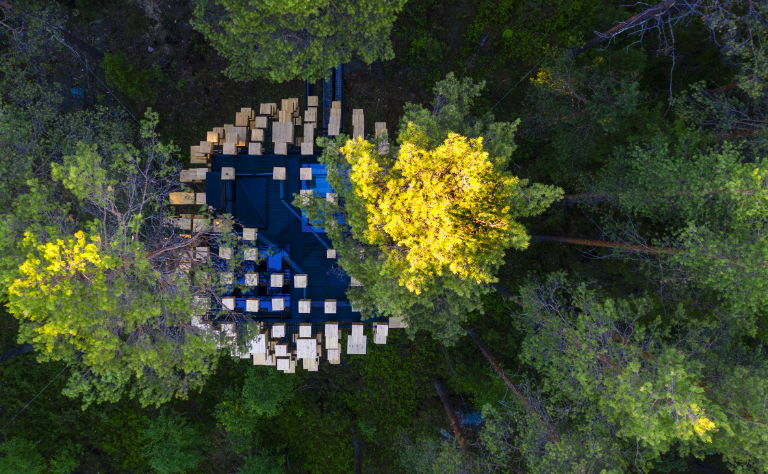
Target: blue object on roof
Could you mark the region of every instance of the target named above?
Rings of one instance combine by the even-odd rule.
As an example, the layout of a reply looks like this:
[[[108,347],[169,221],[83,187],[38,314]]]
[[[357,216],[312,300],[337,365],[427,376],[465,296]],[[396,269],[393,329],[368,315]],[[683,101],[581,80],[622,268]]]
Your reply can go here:
[[[267,177],[245,177],[236,180],[235,210],[235,214],[243,227],[256,228],[263,229],[268,227],[268,181]]]
[[[207,205],[219,209],[223,208],[224,204],[222,201],[222,189],[221,172],[206,172],[206,201]]]

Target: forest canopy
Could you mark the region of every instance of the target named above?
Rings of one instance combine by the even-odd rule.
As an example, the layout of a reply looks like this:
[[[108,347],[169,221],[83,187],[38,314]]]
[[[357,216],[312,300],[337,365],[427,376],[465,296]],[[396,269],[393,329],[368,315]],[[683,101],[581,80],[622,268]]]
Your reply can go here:
[[[684,0],[651,4],[570,0],[560,2],[380,0],[108,2],[1,0],[0,10],[0,472],[11,474],[97,472],[288,474],[339,472],[424,473],[768,473],[768,378],[767,216],[768,188],[768,3],[743,0]],[[225,334],[200,323],[200,300],[217,304],[217,321],[245,327],[243,313],[221,306],[221,295],[244,264],[243,238],[231,230],[231,216],[215,216],[197,204],[198,231],[182,235],[167,195],[191,190],[178,179],[205,130],[232,121],[232,111],[281,98],[315,96],[333,67],[343,87],[343,118],[349,130],[351,109],[365,109],[367,126],[359,136],[317,137],[334,200],[304,193],[292,197],[296,212],[327,233],[344,274],[354,280],[344,296],[366,318],[399,317],[408,329],[390,331],[387,344],[369,344],[367,355],[341,354],[340,364],[287,374],[248,359],[249,329]],[[211,241],[232,258],[198,259],[191,247]]]

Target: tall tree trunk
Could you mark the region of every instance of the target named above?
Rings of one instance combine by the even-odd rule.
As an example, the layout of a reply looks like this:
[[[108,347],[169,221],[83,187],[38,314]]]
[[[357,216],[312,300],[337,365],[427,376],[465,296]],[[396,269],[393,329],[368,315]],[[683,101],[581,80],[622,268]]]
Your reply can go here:
[[[592,48],[605,41],[609,40],[626,29],[631,28],[644,22],[654,17],[667,12],[670,8],[676,4],[679,0],[665,0],[644,11],[633,16],[601,34],[586,43],[582,46],[573,50],[571,54],[574,58],[580,54]]]
[[[465,440],[462,435],[459,422],[458,417],[452,405],[448,395],[447,390],[443,381],[439,379],[435,379],[434,386],[439,395],[449,419],[455,436],[463,450],[467,451],[467,445]]]
[[[5,362],[19,355],[24,354],[33,350],[33,345],[25,343],[18,346],[14,348],[0,354],[0,363]]]
[[[653,253],[661,253],[674,254],[682,252],[677,249],[633,244],[626,244],[597,240],[565,237],[549,236],[540,236],[536,235],[531,237],[531,242],[541,242],[548,241],[600,247],[624,249],[629,250],[635,250]]]
[[[472,329],[467,329],[467,333],[471,336],[481,351],[494,369],[532,417],[537,420],[546,433],[549,439],[554,443],[559,444],[559,435],[540,414],[536,412],[525,397],[512,382],[507,375],[501,368],[498,361],[492,356]]]

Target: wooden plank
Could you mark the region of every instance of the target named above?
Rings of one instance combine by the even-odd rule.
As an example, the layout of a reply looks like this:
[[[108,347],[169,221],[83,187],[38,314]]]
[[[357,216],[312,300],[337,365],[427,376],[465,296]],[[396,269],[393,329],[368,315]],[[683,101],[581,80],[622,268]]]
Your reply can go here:
[[[244,283],[247,286],[258,286],[259,284],[259,273],[257,272],[247,272],[246,274],[245,272]]]
[[[309,299],[300,299],[298,302],[298,312],[301,313],[310,313],[311,311],[311,300]]]
[[[235,298],[233,297],[226,297],[222,298],[222,306],[228,310],[233,311],[235,311],[234,310],[236,306]]]
[[[197,173],[194,169],[191,169],[187,170],[181,170],[180,175],[180,182],[185,183],[189,182],[193,182],[197,180]]]
[[[267,128],[268,122],[268,118],[263,116],[259,116],[254,119],[254,126],[259,129],[263,129]]]
[[[170,204],[175,205],[195,205],[195,193],[176,192],[169,193]]]
[[[333,101],[332,104],[332,109],[341,109],[341,101]]]
[[[333,118],[340,118],[341,116],[341,109],[331,109],[330,113],[330,117]]]
[[[252,108],[241,108],[241,113],[245,114],[248,118],[250,120],[252,120],[254,116],[254,110],[253,112]]]
[[[263,142],[265,134],[264,133],[264,129],[254,129],[252,130],[251,131],[251,142]]]
[[[236,144],[235,142],[228,142],[223,144],[223,150],[222,154],[225,155],[237,155]]]
[[[235,126],[243,126],[247,127],[249,124],[249,115],[245,114],[241,112],[237,112],[236,115],[235,122]]]
[[[356,140],[357,139],[364,139],[364,128],[362,125],[358,125],[353,127],[353,133],[352,138]]]
[[[301,126],[302,124],[302,119],[299,115],[299,117],[295,117],[293,118],[292,123],[296,126]]]
[[[243,228],[243,240],[252,241],[256,240],[257,236],[258,230],[257,228]]]
[[[238,146],[246,146],[249,140],[248,127],[246,126],[240,126],[238,127],[234,127],[234,131],[236,132],[237,136],[237,142]]]
[[[340,131],[340,117],[330,117],[328,127],[328,135],[331,136],[335,136],[339,135]]]
[[[340,350],[338,349],[329,349],[327,352],[328,362],[335,365],[340,364]]]
[[[297,98],[291,98],[289,99],[290,103],[290,108],[292,112],[295,112],[299,110],[299,99]]]
[[[226,285],[230,285],[234,283],[234,273],[232,272],[225,272],[220,274],[220,279],[221,283]]]
[[[184,218],[171,218],[171,222],[174,227],[184,230],[190,230],[192,226],[192,219]]]
[[[326,322],[325,327],[325,336],[328,337],[334,337],[338,338],[339,334],[338,323],[334,322]]]
[[[312,108],[311,109],[307,109],[304,114],[304,121],[307,122],[316,122],[317,118],[317,114],[316,109]]]
[[[317,107],[318,105],[318,96],[308,96],[307,99],[307,106],[310,107]]]
[[[262,144],[257,142],[258,143],[251,143],[249,144],[248,153],[250,155],[262,155]]]
[[[276,143],[274,149],[274,154],[279,155],[287,155],[287,143]]]
[[[213,142],[201,141],[200,144],[200,153],[207,154],[211,154],[213,151]]]
[[[282,297],[277,297],[272,299],[273,310],[276,311],[284,311],[285,309],[285,299]]]
[[[195,205],[206,205],[206,193],[195,193],[196,199]]]
[[[195,164],[207,164],[207,159],[205,155],[200,152],[200,146],[190,146],[190,163]]]
[[[284,274],[282,273],[272,273],[270,276],[270,287],[273,288],[282,288],[284,285]]]
[[[289,122],[274,122],[272,129],[272,142],[277,143],[289,143],[293,141],[293,134],[294,128],[293,123]]]
[[[304,142],[307,142],[314,143],[314,126],[312,125],[305,125],[304,128],[304,135],[303,133]]]
[[[209,142],[216,144],[218,143],[219,139],[220,138],[218,133],[214,131],[207,131],[206,141]]]
[[[296,341],[297,354],[297,358],[302,359],[314,359],[316,356],[316,346],[317,344],[316,339],[309,337],[299,337]]]
[[[311,142],[306,142],[306,141],[301,143],[301,155],[312,155],[314,154],[314,150],[313,143]]]
[[[338,194],[336,193],[326,193],[326,199],[328,202],[336,204],[337,202]]]
[[[295,275],[294,276],[294,288],[307,288],[308,282],[308,275],[306,274],[297,274]]]
[[[335,314],[337,309],[337,301],[334,299],[327,299],[324,303],[324,312],[327,314]]]
[[[259,260],[258,249],[254,248],[247,248],[243,250],[244,258],[244,260],[251,261],[255,261]]]
[[[218,134],[218,139],[220,140],[224,138],[225,136],[225,131],[226,131],[224,127],[214,127],[212,131]]]
[[[232,248],[228,247],[220,247],[218,252],[219,258],[227,260],[232,258]]]
[[[286,336],[286,327],[285,323],[277,323],[272,326],[272,338],[277,339],[278,339],[282,338]]]
[[[235,168],[231,167],[222,167],[221,170],[221,179],[224,180],[234,180],[235,178]]]
[[[276,108],[276,104],[272,103],[261,103],[260,106],[260,112],[259,110],[260,115],[272,115],[274,112]]]
[[[311,181],[312,179],[312,168],[310,167],[304,167],[300,168],[300,180],[307,181]]]
[[[336,259],[337,257],[337,253],[336,249],[327,249],[327,253],[326,251],[327,257],[329,259]]]
[[[273,180],[286,180],[286,168],[284,167],[274,167],[273,170]]]

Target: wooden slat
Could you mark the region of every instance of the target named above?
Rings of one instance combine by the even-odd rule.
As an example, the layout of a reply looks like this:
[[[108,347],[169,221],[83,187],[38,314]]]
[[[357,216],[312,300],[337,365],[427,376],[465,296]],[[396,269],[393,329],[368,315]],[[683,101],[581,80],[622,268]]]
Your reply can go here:
[[[293,142],[294,136],[294,125],[290,122],[274,122],[272,129],[272,141],[275,143],[289,143]]]
[[[222,167],[221,170],[221,179],[224,180],[234,180],[235,178],[235,168],[233,167]]]
[[[177,192],[170,192],[169,195],[170,204],[175,205],[195,205],[195,193]]]
[[[341,102],[339,101],[333,101],[332,104],[332,109],[341,109]]]
[[[174,226],[175,227],[184,230],[190,230],[192,227],[192,219],[184,218],[171,218],[171,221]]]
[[[286,180],[286,168],[284,167],[274,167],[273,170],[273,180]]]
[[[236,147],[236,142],[228,142],[223,144],[223,155],[235,155],[237,154]]]
[[[249,116],[240,112],[236,112],[235,126],[248,126]]]
[[[318,105],[318,96],[308,96],[307,101],[308,99],[307,106],[310,107],[317,107]]]
[[[340,131],[340,118],[338,117],[330,117],[328,127],[328,135],[330,136],[334,136],[339,135]]]
[[[251,155],[261,155],[262,153],[262,144],[257,142],[255,143],[250,143],[249,145],[248,154]]]
[[[337,301],[334,299],[327,299],[324,303],[324,312],[327,314],[335,314],[337,309]]]
[[[267,128],[268,122],[268,118],[263,116],[259,116],[254,119],[254,126],[257,128],[262,129]]]
[[[304,116],[304,121],[307,122],[316,122],[317,118],[317,113],[315,108],[310,108],[305,111]]]
[[[206,141],[209,142],[213,143],[218,144],[219,138],[220,138],[218,132],[214,131],[208,131],[207,134]]]
[[[264,103],[260,104],[260,115],[272,115],[274,112],[276,108],[276,104],[272,103]]]
[[[287,155],[287,144],[285,143],[276,143],[274,149],[274,154],[279,155]]]
[[[264,140],[264,129],[252,129],[251,132],[251,141],[254,142],[263,142]]]
[[[314,150],[313,143],[311,142],[303,142],[301,145],[301,155],[312,155],[314,154]]]
[[[358,125],[353,127],[353,133],[352,138],[355,139],[359,139],[357,138],[363,139],[364,137],[364,128],[362,125]]]
[[[196,199],[196,200],[195,204],[200,205],[206,205],[206,193],[195,193]]]
[[[301,168],[300,169],[300,180],[304,180],[302,181],[308,180],[312,181],[312,168],[310,167],[303,167]]]
[[[340,118],[341,116],[341,109],[331,109],[330,113],[330,117],[333,118]]]
[[[196,170],[192,169],[188,170],[181,170],[180,175],[180,182],[185,183],[189,182],[193,182],[197,180],[197,174]]]
[[[205,155],[200,152],[200,146],[190,146],[190,164],[207,164],[207,159]]]

